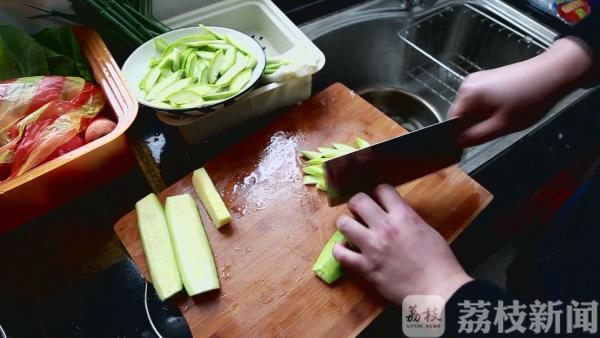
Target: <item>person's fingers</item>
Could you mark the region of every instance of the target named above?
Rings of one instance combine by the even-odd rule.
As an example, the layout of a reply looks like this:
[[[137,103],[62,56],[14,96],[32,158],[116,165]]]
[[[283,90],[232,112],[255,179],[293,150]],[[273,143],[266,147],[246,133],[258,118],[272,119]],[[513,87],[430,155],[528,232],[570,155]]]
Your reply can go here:
[[[380,204],[387,212],[392,213],[398,213],[405,212],[411,209],[394,187],[388,184],[381,184],[375,189],[374,193]]]
[[[359,253],[351,250],[343,243],[337,243],[333,248],[332,253],[335,259],[343,266],[355,272],[359,273],[364,273],[367,269],[367,262],[366,258]]]
[[[498,114],[496,114],[489,118],[466,129],[459,137],[458,144],[463,147],[468,147],[480,144],[501,136],[507,132],[505,123],[500,118]]]
[[[364,221],[368,227],[377,226],[381,222],[383,218],[386,214],[384,210],[369,196],[363,193],[359,193],[352,197],[348,203],[348,208],[352,213],[360,218],[360,220]]]
[[[360,249],[362,249],[369,245],[369,241],[372,240],[372,236],[373,236],[365,226],[349,216],[343,215],[337,220],[336,225],[340,231],[346,238]]]
[[[481,95],[476,92],[475,90],[469,89],[467,84],[463,84],[449,110],[448,115],[448,119],[468,115],[483,115],[485,110],[484,109]]]

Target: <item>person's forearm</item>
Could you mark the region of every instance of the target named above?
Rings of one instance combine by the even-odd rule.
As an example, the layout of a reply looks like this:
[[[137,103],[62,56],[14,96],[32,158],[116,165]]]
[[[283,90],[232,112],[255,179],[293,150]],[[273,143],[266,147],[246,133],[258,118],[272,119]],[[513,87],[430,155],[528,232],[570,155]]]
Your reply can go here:
[[[585,42],[578,39],[577,37],[568,36],[555,41],[549,50],[539,56],[546,65],[549,77],[556,77],[556,82],[559,86],[558,90],[566,93],[582,85],[585,80],[591,73],[594,63],[593,55],[590,49],[586,47]]]
[[[532,95],[544,96],[548,101],[557,100],[571,91],[582,85],[585,80],[590,73],[593,66],[593,58],[588,49],[583,46],[584,42],[578,40],[574,37],[566,37],[558,40],[545,52],[531,59],[522,62],[517,65],[523,72],[527,74],[533,79],[538,79],[535,90],[531,91]]]

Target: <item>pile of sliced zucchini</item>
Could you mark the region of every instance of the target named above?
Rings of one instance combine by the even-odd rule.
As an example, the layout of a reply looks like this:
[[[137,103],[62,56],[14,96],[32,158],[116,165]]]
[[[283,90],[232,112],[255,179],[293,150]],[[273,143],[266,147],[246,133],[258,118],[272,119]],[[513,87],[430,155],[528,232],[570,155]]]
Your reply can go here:
[[[154,38],[156,49],[161,52],[160,57],[151,60],[149,70],[139,84],[139,88],[145,93],[145,99],[155,106],[170,109],[176,109],[193,108],[213,104],[236,95],[250,81],[253,71],[257,64],[256,58],[227,35],[222,35],[207,27],[200,25],[200,34],[184,37],[170,43],[161,38]]]
[[[340,143],[333,143],[333,148],[327,147],[317,147],[318,151],[306,151],[308,150],[301,151],[302,155],[307,159],[307,166],[303,170],[305,174],[304,179],[304,185],[316,185],[317,189],[324,191],[327,191],[327,186],[324,177],[324,172],[323,163],[330,159],[350,153],[358,149],[353,147],[352,146]],[[356,139],[356,143],[359,149],[367,147],[371,144],[358,136]]]

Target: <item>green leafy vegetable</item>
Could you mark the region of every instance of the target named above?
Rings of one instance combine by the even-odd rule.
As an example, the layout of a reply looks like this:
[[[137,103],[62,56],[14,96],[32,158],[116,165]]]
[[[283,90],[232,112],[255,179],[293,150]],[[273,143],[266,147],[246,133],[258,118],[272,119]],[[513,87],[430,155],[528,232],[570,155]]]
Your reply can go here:
[[[0,80],[4,80],[22,77],[48,75],[73,76],[81,77],[91,82],[94,80],[86,60],[72,31],[69,27],[53,28],[47,28],[31,36],[16,28],[8,26],[0,26]]]
[[[77,75],[91,82],[95,80],[90,70],[86,59],[81,50],[79,43],[70,27],[59,27],[57,28],[46,28],[37,33],[32,36],[36,41],[54,53],[50,53],[54,57],[48,57],[48,52],[46,53],[51,74],[56,75]],[[58,70],[53,71],[52,67],[56,67],[56,63],[72,64],[73,70],[68,73],[58,73]]]
[[[18,29],[7,25],[0,25],[0,35],[12,53],[16,62],[21,77],[41,75],[45,75],[49,74],[48,65],[44,48],[39,44],[30,36]]]
[[[20,73],[15,59],[9,47],[0,35],[0,80],[6,80],[19,77]]]

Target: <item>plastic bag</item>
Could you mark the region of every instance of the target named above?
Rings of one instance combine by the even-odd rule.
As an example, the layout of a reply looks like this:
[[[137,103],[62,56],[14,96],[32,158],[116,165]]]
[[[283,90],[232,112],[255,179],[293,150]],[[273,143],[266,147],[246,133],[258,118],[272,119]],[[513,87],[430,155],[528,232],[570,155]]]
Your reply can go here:
[[[83,131],[91,121],[103,108],[105,104],[105,99],[102,92],[97,86],[77,77],[45,76],[29,77],[0,82],[0,180],[17,176],[51,159],[51,155],[62,146],[66,144]]]

